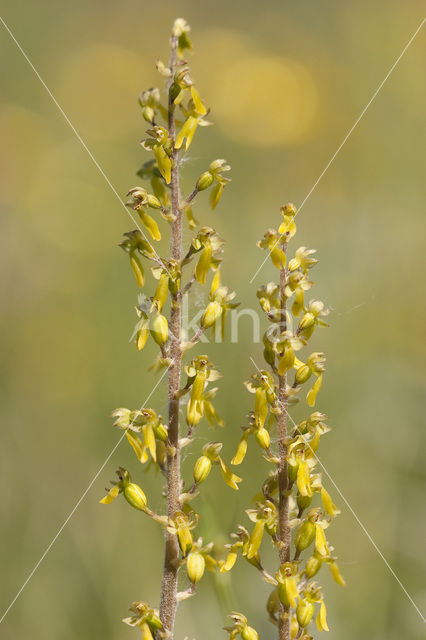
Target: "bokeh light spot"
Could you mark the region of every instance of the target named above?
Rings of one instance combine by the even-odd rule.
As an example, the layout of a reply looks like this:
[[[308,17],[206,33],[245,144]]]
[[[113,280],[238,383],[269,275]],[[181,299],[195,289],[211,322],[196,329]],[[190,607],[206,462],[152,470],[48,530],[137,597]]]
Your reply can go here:
[[[3,151],[0,155],[0,201],[9,204],[15,204],[22,185],[27,184],[34,172],[34,167],[37,163],[39,155],[51,144],[44,121],[41,117],[27,109],[17,105],[11,104],[2,106],[0,110],[0,144]]]
[[[290,59],[256,55],[247,55],[221,69],[217,84],[215,111],[218,121],[230,137],[240,142],[261,147],[292,146],[302,142],[312,134],[315,125],[319,99],[317,87],[310,73],[304,65],[299,62]]]
[[[73,139],[71,143],[53,149],[42,157],[35,168],[33,178],[27,190],[27,207],[35,228],[49,243],[68,252],[88,255],[105,252],[111,237],[111,230],[103,222],[105,206],[115,205],[116,201],[105,182],[95,174],[96,180],[93,179],[94,171],[84,152],[76,146]],[[77,153],[82,157],[80,164],[76,164]],[[118,215],[122,215],[120,206],[118,202]]]
[[[123,48],[108,44],[98,44],[79,51],[62,70],[57,94],[65,110],[77,128],[86,134],[101,139],[115,139],[133,130],[138,114],[134,106],[137,97],[136,93],[139,86],[139,80],[148,77],[149,73],[143,59],[132,52]]]

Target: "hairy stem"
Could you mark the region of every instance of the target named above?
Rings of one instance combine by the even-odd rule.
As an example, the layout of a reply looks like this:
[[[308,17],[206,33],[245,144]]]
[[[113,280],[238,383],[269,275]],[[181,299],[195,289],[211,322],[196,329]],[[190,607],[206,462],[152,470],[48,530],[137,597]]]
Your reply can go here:
[[[281,564],[289,561],[290,557],[290,548],[291,536],[289,524],[288,474],[287,463],[287,447],[286,443],[287,433],[287,396],[286,392],[287,374],[278,377],[278,401],[281,412],[278,417],[278,433],[279,463],[278,474],[279,494],[278,517],[278,532],[280,544],[279,549],[279,559]],[[281,332],[286,331],[287,327],[285,285],[286,287],[286,272],[284,267],[280,272],[280,306],[281,310],[280,327]],[[290,640],[290,626],[289,607],[281,605],[281,609],[279,619],[279,640]]]
[[[168,374],[168,409],[169,419],[168,423],[169,451],[167,455],[166,477],[167,483],[167,516],[173,520],[180,507],[179,499],[181,483],[179,433],[179,392],[182,358],[180,346],[181,342],[181,293],[172,296],[169,328],[171,365]],[[173,637],[177,603],[177,591],[179,548],[176,535],[166,531],[165,538],[165,553],[160,606],[160,616],[167,638]],[[179,204],[180,197],[178,151],[174,150],[172,156],[172,165],[170,189],[171,193],[171,208],[175,218],[171,228],[171,250],[173,259],[180,263],[182,256],[182,215]],[[177,38],[172,36],[171,44],[172,48],[170,64],[171,75],[169,85],[169,89],[174,75],[177,51]],[[169,97],[169,136],[173,141],[175,136],[175,129],[174,106]]]

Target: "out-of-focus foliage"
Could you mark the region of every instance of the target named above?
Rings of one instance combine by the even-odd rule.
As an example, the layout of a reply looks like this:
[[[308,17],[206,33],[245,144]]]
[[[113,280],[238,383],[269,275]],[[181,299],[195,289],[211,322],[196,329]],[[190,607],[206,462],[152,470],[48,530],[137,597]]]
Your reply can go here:
[[[266,264],[253,286],[248,282],[262,261],[254,244],[263,232],[267,213],[288,199],[299,205],[424,16],[422,2],[355,3],[278,2],[214,3],[164,2],[160,5],[131,1],[15,2],[3,0],[2,15],[123,199],[131,172],[144,159],[137,141],[145,135],[135,95],[157,79],[151,52],[167,55],[161,36],[179,13],[192,23],[194,39],[193,73],[204,99],[215,107],[209,117],[216,125],[213,136],[201,131],[191,147],[187,170],[188,190],[197,178],[200,161],[225,156],[233,166],[233,181],[212,225],[229,240],[223,275],[247,307],[257,308],[256,285],[271,279],[273,267]],[[0,143],[2,399],[1,605],[4,611],[115,444],[117,436],[109,427],[110,406],[138,406],[152,386],[152,379],[131,343],[123,339],[134,318],[127,302],[137,290],[115,245],[127,215],[4,29],[0,27]],[[425,267],[424,109],[426,89],[422,71],[426,35],[420,33],[298,216],[298,228],[305,245],[317,247],[322,260],[315,273],[318,295],[330,306],[332,331],[324,332],[322,348],[328,355],[327,383],[322,393],[322,410],[333,417],[333,447],[324,451],[324,464],[421,609],[426,610],[424,576],[424,414],[426,305],[422,292]],[[144,599],[155,601],[159,590],[158,564],[164,547],[155,523],[144,523],[143,536],[131,510],[102,509],[96,502],[105,482],[99,478],[0,627],[2,639],[124,638],[117,609],[124,611],[143,585]],[[424,634],[422,621],[347,508],[339,501],[342,511],[332,535],[349,589],[327,589],[329,617],[335,621],[328,637],[420,640]],[[262,638],[270,632],[261,606],[269,589],[249,588],[244,564],[205,589],[194,604],[189,601],[180,635],[214,640],[228,610],[244,610]],[[242,483],[239,493],[210,491],[206,482],[203,536],[212,540],[223,527],[231,532],[252,491]],[[233,366],[234,380],[246,380],[251,373],[250,351],[258,361],[264,346],[253,347],[250,317],[241,317],[238,343],[209,345],[209,355],[221,371]],[[250,403],[243,385],[220,384],[217,408],[228,424],[224,447],[234,448]],[[243,471],[259,483],[266,470],[249,450]],[[110,471],[132,459],[125,446],[107,463]],[[160,385],[151,402],[166,405],[165,387]],[[184,460],[190,473],[195,459]]]

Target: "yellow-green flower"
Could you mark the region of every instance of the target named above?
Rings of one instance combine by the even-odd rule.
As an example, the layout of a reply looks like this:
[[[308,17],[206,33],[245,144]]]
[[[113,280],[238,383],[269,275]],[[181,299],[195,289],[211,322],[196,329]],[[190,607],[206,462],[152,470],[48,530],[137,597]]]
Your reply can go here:
[[[258,248],[267,249],[271,258],[273,265],[278,269],[284,269],[286,265],[286,257],[284,252],[280,244],[282,239],[279,233],[274,229],[268,229],[265,233],[263,239],[257,243]]]
[[[150,331],[152,336],[154,340],[157,344],[162,345],[166,343],[168,339],[168,322],[165,316],[164,316],[159,313],[157,313],[154,317],[151,323],[151,327]]]
[[[130,610],[133,615],[127,618],[123,619],[124,623],[132,627],[138,627],[141,631],[143,640],[147,640],[153,638],[151,631],[155,634],[159,631],[163,631],[163,626],[159,616],[158,610],[151,608],[147,603],[140,601],[134,602]]]
[[[293,203],[288,203],[288,204],[281,206],[280,210],[283,217],[283,221],[279,228],[279,234],[283,235],[287,241],[291,239],[295,234],[296,232],[296,226],[294,220],[297,212],[296,208]]]
[[[242,640],[259,640],[259,636],[256,630],[252,627],[248,625],[247,619],[242,613],[234,612],[229,616],[232,620],[234,624],[230,627],[225,627],[225,630],[228,631],[230,640],[235,640],[239,634]]]
[[[187,573],[190,580],[195,584],[199,582],[203,575],[205,570],[205,560],[203,556],[200,552],[196,551],[191,553],[187,557],[186,563],[187,569]]]

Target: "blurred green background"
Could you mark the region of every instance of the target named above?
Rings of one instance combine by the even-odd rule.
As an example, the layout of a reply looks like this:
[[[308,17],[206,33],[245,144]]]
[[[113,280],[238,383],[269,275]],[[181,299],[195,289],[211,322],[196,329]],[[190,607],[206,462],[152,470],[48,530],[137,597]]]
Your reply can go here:
[[[232,181],[217,211],[211,214],[202,197],[195,214],[227,239],[223,278],[246,307],[256,307],[256,288],[276,275],[268,263],[251,286],[249,281],[265,255],[254,246],[266,227],[279,224],[279,204],[290,200],[299,205],[423,18],[424,5],[421,1],[359,2],[224,2],[149,2],[2,0],[2,16],[121,196],[138,183],[135,172],[148,156],[138,144],[146,127],[136,103],[139,90],[159,83],[153,60],[167,57],[168,35],[173,18],[182,15],[193,25],[193,75],[211,110],[216,127],[199,131],[185,167],[185,190],[213,158],[224,157],[232,164]],[[6,608],[117,441],[119,433],[111,427],[110,411],[117,406],[139,407],[155,383],[147,369],[155,349],[138,354],[129,340],[135,320],[136,287],[125,258],[116,246],[122,234],[134,226],[4,28],[0,26],[0,169],[2,317],[1,466],[1,614]],[[317,408],[327,413],[334,428],[321,449],[323,463],[421,610],[426,611],[424,493],[426,314],[424,292],[426,225],[424,214],[426,29],[422,30],[302,210],[296,245],[316,246],[321,263],[315,268],[316,293],[332,308],[331,329],[318,333],[314,345],[328,354],[328,370]],[[134,471],[153,505],[161,509],[161,478],[142,472],[128,446],[122,443],[1,625],[0,636],[6,640],[103,639],[131,638],[135,633],[119,622],[134,598],[158,604],[163,541],[157,525],[118,502],[108,509],[97,503],[119,463]],[[424,639],[424,623],[334,488],[329,489],[343,512],[329,532],[348,585],[344,590],[325,578],[331,639]],[[234,573],[220,582],[220,599],[209,577],[196,597],[180,607],[177,638],[221,638],[227,607],[243,611],[264,639],[276,636],[263,611],[269,590],[252,567],[240,561]],[[249,353],[260,363],[261,347],[252,344],[250,322],[242,318],[238,344],[211,344],[207,351],[223,374],[216,405],[228,428],[215,434],[202,422],[198,432],[203,443],[223,436],[229,461],[252,400],[241,383],[253,372]],[[221,544],[238,523],[249,524],[244,511],[267,470],[254,446],[241,470],[245,480],[238,494],[225,487],[217,475],[206,482],[199,507],[204,517],[200,533]],[[150,403],[165,414],[166,384],[160,384]],[[186,452],[185,467],[189,471],[200,448]]]

